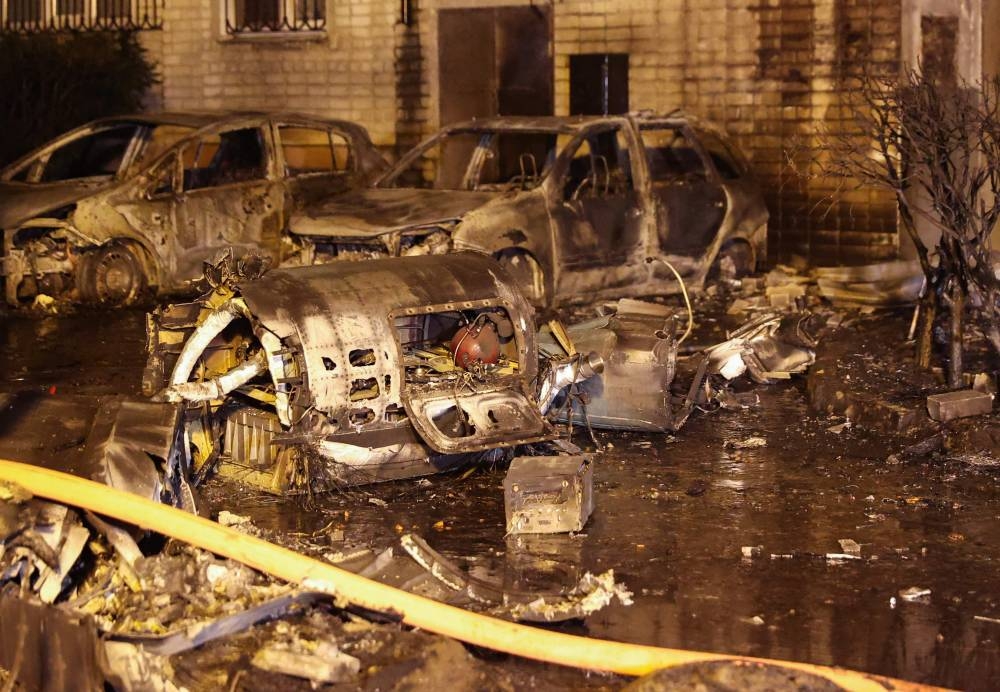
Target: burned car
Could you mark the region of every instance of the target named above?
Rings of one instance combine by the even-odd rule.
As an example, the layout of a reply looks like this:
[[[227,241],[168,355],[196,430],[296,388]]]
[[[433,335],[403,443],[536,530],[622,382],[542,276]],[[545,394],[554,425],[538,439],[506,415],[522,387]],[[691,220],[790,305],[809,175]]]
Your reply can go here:
[[[272,270],[251,281],[236,273],[198,301],[172,305],[149,317],[149,360],[143,382],[144,393],[163,401],[183,403],[194,475],[217,465],[221,473],[279,493],[424,475],[451,468],[479,455],[502,455],[516,446],[552,440],[557,435],[543,416],[535,393],[539,362],[531,308],[496,261],[477,253],[350,262]],[[570,360],[549,370],[554,379],[571,366]]]
[[[86,124],[29,154],[0,172],[0,229],[3,233],[3,265],[6,301],[14,306],[41,293],[112,304],[130,303],[145,291],[162,294],[182,289],[202,275],[202,264],[227,247],[259,250],[280,262],[282,251],[282,231],[292,210],[298,205],[362,184],[386,167],[362,126],[289,114],[237,113],[233,114],[162,114],[111,118]]]
[[[369,188],[332,196],[293,215],[288,228],[302,263],[473,250],[498,258],[535,306],[553,306],[581,299],[662,293],[678,290],[677,272],[689,287],[698,288],[720,262],[732,274],[748,273],[766,254],[767,209],[744,158],[718,129],[677,113],[666,116],[505,117],[476,120],[448,126],[404,156]]]

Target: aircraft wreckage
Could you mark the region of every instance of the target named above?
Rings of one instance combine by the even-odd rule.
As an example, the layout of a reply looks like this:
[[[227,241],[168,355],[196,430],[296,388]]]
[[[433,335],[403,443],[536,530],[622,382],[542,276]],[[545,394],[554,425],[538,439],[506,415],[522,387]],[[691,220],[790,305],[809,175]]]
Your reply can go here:
[[[258,271],[229,258],[207,272],[214,289],[194,302],[173,304],[148,316],[149,359],[142,382],[145,395],[180,406],[191,472],[195,479],[211,469],[276,493],[295,493],[431,474],[478,461],[510,460],[515,454],[547,455],[580,451],[564,441],[549,419],[607,428],[671,432],[681,427],[693,407],[713,399],[712,376],[728,380],[745,372],[803,371],[812,361],[811,341],[803,327],[804,317],[764,316],[704,354],[686,396],[671,395],[678,350],[677,325],[683,316],[665,306],[631,300],[605,306],[603,317],[563,330],[559,324],[541,333],[541,352],[532,308],[497,261],[474,252]]]

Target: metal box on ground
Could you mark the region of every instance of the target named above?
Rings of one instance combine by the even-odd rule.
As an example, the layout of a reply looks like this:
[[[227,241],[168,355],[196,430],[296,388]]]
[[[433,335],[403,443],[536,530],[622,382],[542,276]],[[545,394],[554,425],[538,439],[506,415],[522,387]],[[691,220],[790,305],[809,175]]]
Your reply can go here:
[[[991,394],[974,390],[960,390],[940,394],[930,395],[927,399],[927,409],[931,418],[938,421],[945,422],[957,418],[986,414],[992,412],[993,398]]]
[[[506,524],[508,534],[539,533],[562,533],[582,530],[593,510],[592,467],[590,457],[583,455],[519,457],[513,460],[504,481]]]

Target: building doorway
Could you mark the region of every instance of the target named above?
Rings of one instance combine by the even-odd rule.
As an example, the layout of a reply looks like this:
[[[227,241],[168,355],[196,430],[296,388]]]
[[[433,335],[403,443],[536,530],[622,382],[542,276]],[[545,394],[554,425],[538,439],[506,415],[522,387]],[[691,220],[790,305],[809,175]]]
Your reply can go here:
[[[516,6],[441,10],[438,14],[439,100],[440,125],[444,125],[471,118],[504,115],[552,115],[553,109],[552,19],[550,6]]]

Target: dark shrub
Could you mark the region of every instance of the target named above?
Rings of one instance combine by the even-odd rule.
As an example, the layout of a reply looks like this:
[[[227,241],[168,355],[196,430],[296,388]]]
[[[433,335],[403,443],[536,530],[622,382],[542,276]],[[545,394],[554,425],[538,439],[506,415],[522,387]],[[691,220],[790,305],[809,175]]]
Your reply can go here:
[[[45,33],[28,35],[0,34],[0,155],[0,165],[4,165],[59,134],[95,118],[140,111],[147,89],[158,81],[154,66],[148,59],[135,34],[126,32],[88,32],[67,34]]]

